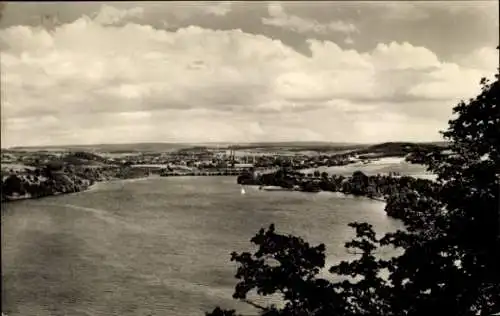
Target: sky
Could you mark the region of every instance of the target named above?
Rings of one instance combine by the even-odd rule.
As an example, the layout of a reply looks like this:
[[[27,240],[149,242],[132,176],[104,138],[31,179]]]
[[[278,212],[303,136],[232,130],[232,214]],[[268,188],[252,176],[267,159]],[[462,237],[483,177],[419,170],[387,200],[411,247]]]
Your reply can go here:
[[[434,141],[442,139],[438,131],[445,129],[455,104],[478,94],[480,77],[492,78],[498,66],[498,1],[368,2],[347,1],[331,2],[140,2],[3,3],[0,23],[1,101],[1,147],[77,144],[154,142],[223,142],[318,141],[370,143],[388,141]]]

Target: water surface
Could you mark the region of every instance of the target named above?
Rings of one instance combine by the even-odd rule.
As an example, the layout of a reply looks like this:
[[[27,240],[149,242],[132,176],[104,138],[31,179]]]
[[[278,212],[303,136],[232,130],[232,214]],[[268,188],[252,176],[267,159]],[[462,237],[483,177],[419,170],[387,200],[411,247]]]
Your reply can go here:
[[[381,232],[400,228],[400,223],[387,217],[383,211],[384,203],[361,198],[346,197],[338,193],[266,192],[248,186],[245,195],[240,194],[240,187],[235,184],[235,177],[170,177],[100,183],[90,191],[67,195],[14,203],[3,205],[2,226],[2,241],[3,311],[11,315],[183,315],[201,315],[218,304],[228,308],[243,307],[231,298],[236,279],[234,279],[235,265],[229,261],[231,251],[250,250],[249,239],[262,227],[275,223],[278,231],[300,235],[314,244],[326,242],[329,264],[348,257],[342,245],[354,234],[345,224],[354,221],[369,221]]]

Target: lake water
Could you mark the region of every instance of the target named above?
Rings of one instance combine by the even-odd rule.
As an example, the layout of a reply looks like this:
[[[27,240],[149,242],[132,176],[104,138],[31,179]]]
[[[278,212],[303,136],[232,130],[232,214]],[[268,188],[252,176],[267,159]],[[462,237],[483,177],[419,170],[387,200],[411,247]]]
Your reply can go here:
[[[387,217],[383,210],[383,203],[362,198],[347,197],[336,193],[268,192],[247,186],[246,194],[242,195],[234,177],[170,177],[100,183],[90,191],[73,194],[2,205],[2,275],[3,279],[2,308],[9,315],[135,315],[200,315],[217,305],[249,312],[252,308],[231,299],[235,283],[235,264],[230,262],[230,252],[251,250],[250,238],[262,227],[275,223],[278,231],[300,235],[313,244],[326,242],[328,257],[328,265],[349,257],[342,245],[354,234],[346,224],[353,221],[369,221],[381,232],[397,230],[402,224]]]

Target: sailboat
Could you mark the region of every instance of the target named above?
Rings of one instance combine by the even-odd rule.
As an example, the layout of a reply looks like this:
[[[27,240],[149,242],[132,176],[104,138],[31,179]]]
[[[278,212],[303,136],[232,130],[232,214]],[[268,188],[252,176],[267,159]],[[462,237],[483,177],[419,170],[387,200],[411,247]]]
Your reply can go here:
[[[241,194],[244,195],[246,193],[244,188],[242,185],[241,190]]]

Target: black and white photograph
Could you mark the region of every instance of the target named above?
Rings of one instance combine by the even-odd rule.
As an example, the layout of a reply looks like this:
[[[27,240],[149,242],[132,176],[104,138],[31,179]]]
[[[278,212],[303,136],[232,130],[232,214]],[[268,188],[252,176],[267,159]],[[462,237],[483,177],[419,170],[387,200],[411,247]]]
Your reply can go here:
[[[443,316],[500,315],[500,213],[499,2],[495,0],[443,1],[120,1],[0,2],[1,206],[1,316]]]

